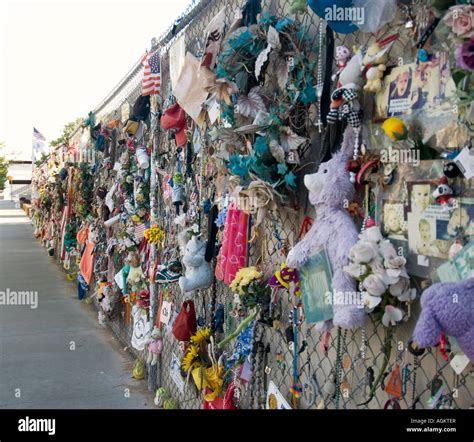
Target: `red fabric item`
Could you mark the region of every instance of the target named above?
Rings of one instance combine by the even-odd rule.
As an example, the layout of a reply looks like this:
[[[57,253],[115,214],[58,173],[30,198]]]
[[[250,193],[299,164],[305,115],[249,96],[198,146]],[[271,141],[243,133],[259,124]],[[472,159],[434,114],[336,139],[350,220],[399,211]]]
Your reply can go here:
[[[173,328],[173,333],[176,338],[180,341],[189,341],[191,336],[195,333],[197,329],[197,325],[195,309],[193,301],[189,300],[184,302],[183,303],[181,309],[174,323]]]
[[[249,215],[231,205],[228,209],[224,231],[222,246],[218,256],[215,274],[217,279],[222,281],[226,284],[230,284],[233,280],[238,270],[246,266],[247,261],[248,243],[248,225]]]
[[[225,394],[224,398],[218,397],[212,401],[204,401],[204,405],[203,408],[207,410],[207,409],[218,410],[232,410],[237,409],[233,401],[233,398],[235,387],[232,381],[229,385]],[[206,394],[212,393],[212,389],[206,388]]]
[[[94,246],[95,248],[95,243],[91,242],[88,242],[85,249],[81,259],[80,266],[80,271],[86,283],[89,285],[92,278],[94,265],[94,259],[95,255],[93,252]]]

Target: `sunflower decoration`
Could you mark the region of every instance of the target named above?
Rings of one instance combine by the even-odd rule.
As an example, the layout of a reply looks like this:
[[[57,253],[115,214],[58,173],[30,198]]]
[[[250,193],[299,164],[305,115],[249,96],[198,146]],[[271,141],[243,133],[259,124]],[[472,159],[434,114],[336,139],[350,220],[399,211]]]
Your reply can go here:
[[[185,373],[188,374],[190,370],[201,367],[206,359],[207,351],[207,342],[211,335],[211,331],[207,326],[198,330],[195,334],[191,336],[190,340],[190,344],[187,349],[182,361],[182,367]]]
[[[164,230],[160,229],[157,225],[152,225],[149,229],[145,230],[144,235],[148,242],[149,243],[158,245],[163,243],[165,238],[165,234]]]

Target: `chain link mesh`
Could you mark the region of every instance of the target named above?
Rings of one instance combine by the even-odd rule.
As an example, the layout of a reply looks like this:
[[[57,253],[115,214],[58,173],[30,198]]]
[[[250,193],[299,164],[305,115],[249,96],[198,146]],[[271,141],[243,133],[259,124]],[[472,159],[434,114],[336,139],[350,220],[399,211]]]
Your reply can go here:
[[[351,331],[332,329],[325,352],[325,336],[304,323],[298,331],[297,350],[302,350],[296,361],[299,378],[303,388],[302,396],[298,401],[298,408],[317,408],[323,399],[326,408],[382,408],[390,397],[379,387],[371,401],[365,404],[370,389],[367,375],[369,367],[373,369],[376,377],[383,366],[385,373],[390,373],[397,364],[402,366],[404,350],[399,350],[399,342],[406,343],[410,337],[420,311],[413,306],[410,319],[398,328],[389,341],[392,347],[391,356],[385,366],[384,361],[385,329],[370,322],[363,330]],[[255,343],[252,359],[257,380],[253,379],[244,390],[240,403],[242,407],[264,408],[268,380],[272,380],[284,396],[291,402],[291,388],[295,380],[293,376],[294,355],[286,341],[283,330],[259,324],[255,333],[262,339]],[[429,349],[416,360],[411,357],[405,393],[400,401],[402,408],[427,408],[427,402],[431,395],[431,382],[436,375],[444,382],[448,399],[447,407],[468,408],[474,401],[473,393],[474,379],[472,372],[456,375],[437,348]],[[227,26],[232,22],[235,11],[244,5],[245,0],[205,0],[194,3],[178,28],[179,32],[168,31],[158,43],[162,53],[162,96],[165,103],[172,101],[169,76],[169,48],[178,36],[185,34],[186,49],[198,56],[203,52],[206,37],[204,31],[208,23],[223,7],[227,8]],[[280,208],[277,218],[266,217],[265,234],[251,248],[251,264],[259,262],[269,278],[284,259],[286,250],[296,243],[304,213]],[[203,397],[189,383],[183,395],[170,375],[173,354],[181,359],[182,353],[174,336],[170,333],[164,335],[164,346],[156,371],[151,372],[150,390],[164,386],[179,403],[181,408],[200,409],[203,405]],[[99,119],[120,112],[120,106],[126,102],[132,103],[139,96],[142,67],[138,64],[128,77],[96,111]],[[209,325],[215,305],[222,304],[228,316],[228,307],[234,297],[228,287],[218,281],[215,293],[210,290],[201,290],[195,300],[198,315]],[[165,261],[173,257],[176,240],[170,214],[158,192],[157,199],[159,226],[167,229],[169,236],[169,247],[161,260]],[[402,33],[390,51],[390,64],[397,64],[402,59],[414,59],[413,43],[408,33]],[[336,45],[343,44],[350,48],[383,38],[390,34],[390,29],[386,35],[376,35],[357,33],[346,35],[336,34]],[[121,305],[119,313],[111,323],[113,329],[123,342],[130,343],[131,328],[125,322],[125,307]],[[308,29],[314,45],[318,40],[319,18],[309,10],[297,17]],[[278,16],[286,15],[291,0],[265,0],[262,6]],[[184,298],[174,284],[158,288],[176,307],[182,304]],[[290,297],[282,299],[282,323],[287,319],[292,307]],[[341,393],[334,395],[325,385],[332,375]],[[169,161],[168,170],[174,169],[173,159],[165,155],[158,161]],[[238,323],[233,317],[229,324],[232,331]],[[371,103],[362,103],[365,110]]]

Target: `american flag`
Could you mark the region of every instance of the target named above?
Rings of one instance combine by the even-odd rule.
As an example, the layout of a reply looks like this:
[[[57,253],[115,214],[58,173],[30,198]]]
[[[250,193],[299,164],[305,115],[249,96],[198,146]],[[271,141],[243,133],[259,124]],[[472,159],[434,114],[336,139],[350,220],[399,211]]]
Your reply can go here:
[[[135,229],[135,237],[136,241],[140,241],[144,238],[144,234],[145,230],[149,228],[149,223],[143,223],[141,224],[136,226]]]
[[[45,138],[37,129],[33,127],[33,135],[32,139],[33,149],[33,159],[34,161],[38,159],[44,151],[46,138],[45,140]]]
[[[144,233],[146,229],[146,227],[144,223],[141,224],[136,226],[135,229],[135,238],[137,241],[141,241],[144,237]]]
[[[144,73],[142,87],[142,95],[145,96],[159,93],[161,88],[160,56],[158,50],[154,51],[156,52],[146,54],[143,59],[142,62],[144,66]]]

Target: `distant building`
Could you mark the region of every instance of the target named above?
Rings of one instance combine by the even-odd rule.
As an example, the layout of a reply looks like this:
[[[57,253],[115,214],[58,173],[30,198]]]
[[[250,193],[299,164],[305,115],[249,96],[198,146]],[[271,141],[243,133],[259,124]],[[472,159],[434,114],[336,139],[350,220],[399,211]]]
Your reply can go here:
[[[18,200],[23,196],[29,199],[31,198],[32,161],[11,160],[9,164],[8,176],[12,179],[5,183],[5,189],[3,193],[4,196],[4,200]]]

